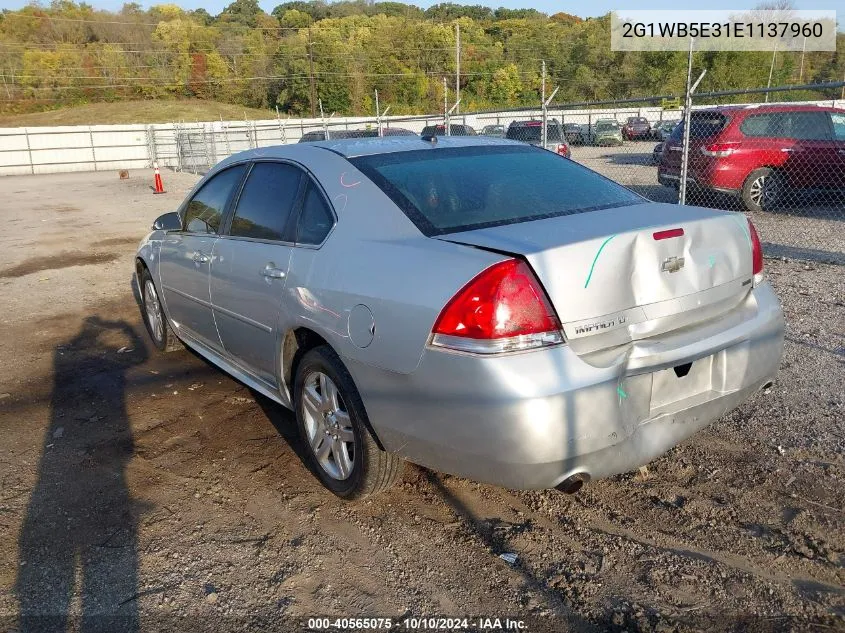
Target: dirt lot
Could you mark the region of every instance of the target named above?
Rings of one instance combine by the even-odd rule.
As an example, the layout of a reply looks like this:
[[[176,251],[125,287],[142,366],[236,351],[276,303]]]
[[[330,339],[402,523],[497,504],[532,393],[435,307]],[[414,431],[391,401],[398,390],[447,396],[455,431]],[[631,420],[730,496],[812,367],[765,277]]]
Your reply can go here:
[[[509,491],[408,466],[403,483],[387,493],[362,504],[345,504],[324,491],[301,463],[289,413],[253,393],[187,351],[161,356],[148,344],[130,284],[134,246],[157,213],[174,208],[195,177],[165,173],[166,195],[152,196],[150,173],[135,172],[124,182],[114,172],[0,179],[4,231],[0,259],[0,434],[0,631],[27,630],[84,630],[305,630],[308,616],[467,616],[523,618],[529,631],[845,631],[845,395],[845,278],[842,267],[769,258],[766,268],[784,303],[788,326],[785,355],[776,385],[640,472],[590,484],[577,495]],[[519,555],[512,566],[497,556],[505,551]]]

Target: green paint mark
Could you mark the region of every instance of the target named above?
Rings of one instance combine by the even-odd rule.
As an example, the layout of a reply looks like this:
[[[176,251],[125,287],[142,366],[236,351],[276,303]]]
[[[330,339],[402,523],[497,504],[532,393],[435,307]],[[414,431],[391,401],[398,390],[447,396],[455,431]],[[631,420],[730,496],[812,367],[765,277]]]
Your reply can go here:
[[[592,263],[588,276],[585,283],[584,288],[587,288],[591,279],[594,269],[596,263],[604,247],[617,235],[615,234],[609,237],[602,243],[597,252]]]
[[[709,268],[713,268],[715,264],[715,260],[714,256],[710,255],[708,258]]]
[[[627,398],[627,394],[624,391],[621,386],[618,386],[617,388],[617,392],[621,399],[622,398]]]

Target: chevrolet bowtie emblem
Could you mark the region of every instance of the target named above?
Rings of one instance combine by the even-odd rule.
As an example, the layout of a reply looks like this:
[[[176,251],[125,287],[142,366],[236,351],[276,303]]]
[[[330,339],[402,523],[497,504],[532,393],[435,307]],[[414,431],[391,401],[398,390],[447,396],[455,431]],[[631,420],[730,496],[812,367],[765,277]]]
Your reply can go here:
[[[662,262],[661,271],[666,272],[672,273],[677,272],[684,267],[685,261],[684,257],[673,257],[668,258]]]

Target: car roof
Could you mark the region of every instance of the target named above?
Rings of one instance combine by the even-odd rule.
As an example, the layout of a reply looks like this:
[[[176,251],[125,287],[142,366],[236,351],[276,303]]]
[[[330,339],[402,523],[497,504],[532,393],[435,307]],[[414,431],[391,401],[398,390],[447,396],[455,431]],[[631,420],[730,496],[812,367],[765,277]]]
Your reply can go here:
[[[693,113],[701,112],[706,113],[729,113],[733,114],[742,112],[753,113],[780,112],[803,111],[831,111],[836,112],[843,111],[835,107],[812,104],[751,104],[749,105],[730,105],[706,108],[699,110],[693,110]]]
[[[312,145],[330,150],[347,158],[362,156],[418,150],[457,147],[480,146],[523,145],[519,142],[496,138],[480,136],[438,136],[436,142],[425,140],[417,136],[398,136],[397,137],[366,139],[355,139],[331,141],[321,141],[313,143]]]

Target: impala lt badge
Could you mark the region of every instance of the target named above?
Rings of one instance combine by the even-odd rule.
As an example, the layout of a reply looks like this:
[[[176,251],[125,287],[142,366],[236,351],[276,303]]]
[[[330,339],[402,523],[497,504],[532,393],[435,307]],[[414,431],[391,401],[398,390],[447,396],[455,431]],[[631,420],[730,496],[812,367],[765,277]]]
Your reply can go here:
[[[684,257],[677,257],[673,256],[668,258],[662,262],[661,270],[664,272],[674,273],[679,271],[680,269],[684,267],[685,261]]]

